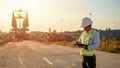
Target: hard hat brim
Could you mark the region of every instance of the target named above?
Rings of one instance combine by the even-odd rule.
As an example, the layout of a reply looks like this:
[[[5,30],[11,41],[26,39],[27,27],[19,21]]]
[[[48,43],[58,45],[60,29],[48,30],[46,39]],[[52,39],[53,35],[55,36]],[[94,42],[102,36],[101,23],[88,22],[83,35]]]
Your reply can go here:
[[[87,27],[85,26],[89,26],[87,25],[83,26],[82,24],[81,26],[82,28]]]
[[[82,24],[80,27],[84,28],[85,27],[90,26],[88,25],[93,25],[91,24],[87,25],[84,26]]]

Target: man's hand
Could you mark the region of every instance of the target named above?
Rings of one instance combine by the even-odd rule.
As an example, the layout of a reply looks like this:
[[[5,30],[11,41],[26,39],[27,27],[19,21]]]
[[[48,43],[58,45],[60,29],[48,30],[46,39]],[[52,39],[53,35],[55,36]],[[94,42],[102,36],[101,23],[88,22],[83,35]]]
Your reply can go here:
[[[87,49],[87,46],[79,46],[79,48],[82,48]]]
[[[87,49],[87,46],[89,45],[82,44],[78,41],[75,42],[74,40],[75,44],[73,45],[77,45],[79,48],[83,48]]]

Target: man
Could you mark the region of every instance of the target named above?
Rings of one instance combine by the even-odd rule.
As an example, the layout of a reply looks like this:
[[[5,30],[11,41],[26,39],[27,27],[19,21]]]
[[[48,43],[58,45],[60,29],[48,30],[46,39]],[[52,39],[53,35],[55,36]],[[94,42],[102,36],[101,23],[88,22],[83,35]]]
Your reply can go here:
[[[85,45],[83,46],[79,46],[80,48],[80,56],[82,56],[82,67],[85,68],[96,68],[96,59],[95,52],[98,47],[99,47],[100,41],[99,33],[93,29],[92,28],[92,20],[90,18],[86,17],[84,18],[83,18],[82,22],[81,27],[84,28],[84,31],[82,32],[78,41],[80,44]]]

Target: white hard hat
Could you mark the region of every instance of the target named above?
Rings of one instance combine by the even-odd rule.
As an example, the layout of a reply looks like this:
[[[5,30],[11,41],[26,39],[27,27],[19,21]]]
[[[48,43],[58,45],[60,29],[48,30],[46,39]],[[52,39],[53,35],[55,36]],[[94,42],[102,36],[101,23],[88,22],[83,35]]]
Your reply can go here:
[[[92,24],[92,20],[90,18],[86,17],[82,19],[82,22],[81,27],[83,27],[83,28],[87,26]]]

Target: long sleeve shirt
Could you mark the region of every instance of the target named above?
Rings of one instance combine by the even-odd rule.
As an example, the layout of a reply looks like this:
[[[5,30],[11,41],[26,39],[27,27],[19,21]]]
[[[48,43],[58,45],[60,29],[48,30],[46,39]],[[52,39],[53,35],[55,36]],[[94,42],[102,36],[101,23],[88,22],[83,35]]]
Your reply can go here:
[[[99,47],[100,41],[100,37],[98,32],[96,32],[90,40],[90,41],[87,48],[88,48],[88,50],[94,49],[98,49]],[[79,39],[80,43],[81,43],[82,38],[82,34]],[[87,34],[89,34],[89,30],[88,33]],[[86,36],[87,36],[88,35],[86,35]]]

